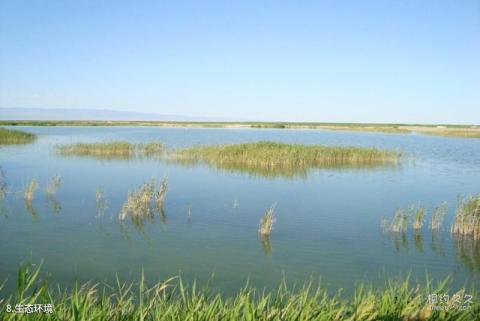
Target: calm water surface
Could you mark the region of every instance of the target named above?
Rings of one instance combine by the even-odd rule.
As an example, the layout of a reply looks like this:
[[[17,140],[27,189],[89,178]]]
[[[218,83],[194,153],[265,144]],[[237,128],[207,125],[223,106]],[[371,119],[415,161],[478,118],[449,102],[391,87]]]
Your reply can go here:
[[[213,286],[227,293],[245,284],[246,280],[259,287],[275,286],[284,275],[291,282],[302,282],[310,277],[321,278],[323,284],[332,289],[343,288],[350,292],[357,280],[380,284],[386,276],[397,277],[410,273],[421,281],[427,272],[436,279],[450,275],[455,287],[468,283],[480,288],[480,244],[456,240],[448,231],[459,196],[469,196],[480,192],[480,140],[429,136],[412,134],[390,134],[310,130],[163,128],[137,127],[24,127],[23,129],[40,135],[34,144],[0,147],[0,165],[5,173],[9,192],[3,202],[0,217],[0,280],[9,279],[6,292],[13,289],[16,270],[21,262],[44,260],[44,270],[49,272],[53,281],[69,285],[75,280],[112,281],[117,273],[124,280],[138,280],[143,269],[148,281],[157,281],[181,273],[185,278],[206,281],[213,276]],[[205,165],[187,166],[154,160],[101,160],[89,158],[63,157],[55,154],[55,145],[64,143],[106,141],[121,139],[136,142],[159,140],[171,148],[203,144],[234,143],[264,140],[313,144],[349,145],[396,149],[406,155],[400,165],[394,168],[360,169],[317,169],[291,177],[282,176],[268,177],[241,172],[219,170]],[[139,228],[129,223],[122,227],[118,220],[118,213],[130,190],[150,179],[168,177],[169,188],[165,204],[165,217]],[[381,218],[392,218],[396,209],[416,205],[423,205],[430,211],[445,201],[449,202],[449,212],[442,231],[434,235],[425,227],[420,235],[414,236],[411,231],[404,235],[384,234],[380,227]],[[269,242],[260,240],[257,234],[259,218],[275,202],[277,221]],[[34,176],[39,181],[39,187],[31,208],[25,208],[22,191]],[[48,199],[43,192],[46,184],[55,173],[61,175],[62,183],[55,199]],[[96,189],[102,187],[108,206],[103,217],[97,217],[95,197]]]

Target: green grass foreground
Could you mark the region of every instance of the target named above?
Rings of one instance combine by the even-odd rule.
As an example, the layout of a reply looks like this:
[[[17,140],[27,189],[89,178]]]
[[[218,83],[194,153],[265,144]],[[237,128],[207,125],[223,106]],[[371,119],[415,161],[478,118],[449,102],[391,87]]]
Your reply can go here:
[[[87,143],[79,143],[57,146],[57,153],[64,156],[92,157],[97,158],[112,159],[116,158],[121,159],[128,159],[136,157],[155,157],[161,155],[164,149],[163,145],[157,142],[141,143],[136,144],[125,141],[113,141],[111,142]]]
[[[18,144],[22,144],[29,143],[35,140],[36,136],[35,134],[30,133],[18,130],[14,130],[1,127],[0,128],[0,145]]]
[[[351,166],[364,166],[379,165],[397,162],[400,156],[399,152],[372,148],[367,148],[343,146],[308,145],[298,144],[292,144],[276,142],[256,142],[242,144],[199,146],[176,150],[172,154],[174,159],[189,161],[202,161],[215,166],[226,168],[244,167],[248,168],[287,169],[317,168],[324,167]]]
[[[329,320],[345,321],[382,320],[442,320],[469,321],[478,320],[480,305],[475,291],[463,289],[453,292],[447,290],[448,280],[435,284],[427,280],[426,286],[412,285],[408,278],[402,281],[389,280],[381,290],[364,285],[357,285],[355,293],[348,298],[338,294],[329,294],[323,287],[307,284],[302,287],[290,288],[283,281],[276,290],[271,291],[259,290],[249,285],[230,296],[221,295],[206,288],[197,288],[195,282],[190,286],[186,286],[181,278],[173,278],[157,284],[152,287],[147,287],[143,277],[137,284],[118,282],[112,285],[90,284],[75,284],[69,290],[58,287],[52,290],[47,281],[40,278],[40,268],[24,264],[18,271],[16,292],[9,297],[0,300],[0,321],[23,320],[96,321],[181,320],[194,320],[198,321],[223,320],[233,321],[248,320],[286,320],[290,321]],[[24,306],[31,305],[52,304],[53,313],[32,313],[28,315],[6,311],[14,310],[17,304]],[[437,310],[429,303],[428,298],[432,294],[449,294],[449,299],[434,306],[450,307],[447,310]],[[472,296],[471,303],[464,309],[466,295]]]

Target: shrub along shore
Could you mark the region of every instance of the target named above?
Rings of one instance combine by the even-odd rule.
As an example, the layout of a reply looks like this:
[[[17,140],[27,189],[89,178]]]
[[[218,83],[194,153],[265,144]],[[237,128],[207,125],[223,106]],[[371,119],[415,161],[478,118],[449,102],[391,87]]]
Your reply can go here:
[[[17,275],[17,290],[9,297],[2,295],[0,301],[0,319],[6,321],[23,319],[28,308],[34,309],[39,306],[42,312],[51,307],[51,313],[39,312],[28,314],[28,320],[83,320],[87,321],[104,320],[116,321],[159,320],[203,320],[207,321],[214,320],[265,320],[326,320],[351,321],[374,320],[446,320],[465,321],[478,320],[480,305],[475,288],[469,289],[448,290],[448,279],[435,284],[428,279],[425,285],[413,284],[409,278],[402,280],[388,280],[382,288],[374,288],[366,284],[358,284],[353,296],[344,296],[339,292],[332,294],[322,287],[310,283],[300,287],[290,288],[284,280],[275,291],[255,289],[252,285],[247,285],[234,294],[226,296],[205,287],[198,288],[195,282],[189,287],[179,278],[174,278],[158,283],[152,287],[147,286],[143,276],[138,283],[123,283],[118,280],[113,285],[88,283],[82,284],[75,284],[67,289],[59,286],[53,290],[45,279],[40,279],[40,268],[27,264],[20,268]]]

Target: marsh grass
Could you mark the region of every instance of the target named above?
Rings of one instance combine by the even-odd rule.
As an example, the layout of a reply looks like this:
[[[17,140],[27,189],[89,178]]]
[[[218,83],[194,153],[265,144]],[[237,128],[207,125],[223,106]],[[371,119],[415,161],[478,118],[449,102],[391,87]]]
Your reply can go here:
[[[275,204],[265,211],[265,212],[260,220],[259,225],[259,232],[260,236],[265,237],[266,237],[270,236],[273,226],[276,221],[274,213],[275,209]]]
[[[5,172],[3,170],[1,166],[0,167],[0,201],[4,199],[6,197],[7,191],[7,185]]]
[[[45,188],[46,195],[50,197],[55,195],[57,192],[61,184],[61,179],[60,175],[56,174],[55,174],[47,184]]]
[[[156,209],[159,210],[163,209],[163,206],[167,190],[168,190],[168,184],[166,179],[165,177],[162,181],[158,190],[155,190],[154,196],[155,200]],[[190,211],[191,213],[191,209],[190,207]]]
[[[435,208],[432,214],[430,227],[432,231],[436,231],[440,230],[443,224],[444,219],[446,216],[448,212],[448,203],[444,201],[439,207]]]
[[[138,226],[143,226],[145,221],[153,221],[155,212],[159,213],[162,220],[165,220],[165,214],[163,209],[163,205],[168,186],[166,178],[164,178],[161,183],[159,189],[154,179],[149,183],[144,183],[138,188],[132,191],[129,191],[127,199],[120,210],[119,217],[120,221],[124,221],[126,218],[130,218],[133,223]]]
[[[475,240],[480,240],[480,194],[478,194],[466,199],[460,199],[458,208],[457,208],[453,224],[451,228],[452,233],[458,236],[471,237]]]
[[[34,134],[18,130],[14,130],[1,127],[0,128],[0,145],[19,144],[23,144],[33,142],[37,136]]]
[[[364,167],[368,168],[380,166],[391,166],[397,164],[401,154],[395,151],[381,150],[374,148],[367,148],[343,146],[332,146],[291,144],[276,142],[255,142],[249,143],[226,145],[198,146],[182,149],[177,149],[170,153],[169,158],[181,163],[192,164],[202,162],[221,169],[248,172],[265,176],[287,176],[306,175],[307,170],[313,168],[321,168]]]
[[[97,188],[95,196],[97,213],[97,218],[101,218],[104,216],[105,210],[106,210],[108,206],[105,198],[104,195],[103,189],[99,188]]]
[[[14,309],[16,305],[52,304],[54,312],[50,314],[34,313],[28,315],[28,320],[34,321],[47,320],[78,321],[82,320],[137,321],[219,320],[240,321],[246,320],[255,321],[292,320],[373,321],[377,320],[392,321],[418,320],[459,321],[477,320],[480,304],[475,287],[455,290],[449,289],[449,279],[434,282],[428,278],[424,285],[413,281],[409,277],[397,280],[387,279],[384,285],[377,288],[365,283],[357,283],[353,295],[345,296],[340,291],[332,293],[318,283],[312,281],[299,286],[289,286],[284,279],[275,290],[258,289],[248,284],[234,293],[227,296],[195,283],[188,284],[179,276],[148,286],[143,273],[137,282],[124,283],[117,278],[115,284],[75,283],[67,288],[60,286],[49,286],[48,278],[43,278],[40,266],[25,264],[18,269],[16,291],[10,295],[2,295],[0,301],[0,320],[5,321],[21,320],[22,315],[7,312],[7,304]],[[449,307],[448,311],[433,310],[427,299],[432,293],[445,293],[451,298],[457,296],[463,299],[465,294],[472,295],[474,299],[468,309],[461,309],[452,298],[441,306]]]
[[[414,209],[412,209],[413,215],[413,226],[412,226],[414,231],[418,231],[422,228],[425,221],[425,219],[426,213],[425,208],[421,207]]]
[[[417,236],[425,223],[426,211],[424,207],[419,207],[411,206],[406,209],[398,209],[395,214],[391,222],[386,219],[382,219],[381,226],[384,232],[389,231],[396,233],[402,232],[403,233],[407,231],[408,227],[408,223],[411,218],[412,222],[412,228]]]
[[[25,201],[30,203],[33,201],[35,193],[37,189],[38,185],[37,181],[34,177],[26,187],[24,191],[23,196]]]
[[[423,130],[416,130],[416,132],[429,135],[444,136],[450,137],[469,138],[480,138],[480,130],[477,128],[476,130],[472,129],[453,129],[443,128],[445,129],[441,129],[429,130],[431,129]]]
[[[165,149],[162,144],[157,142],[139,143],[131,143],[127,141],[113,141],[111,142],[83,143],[78,143],[66,145],[60,145],[56,147],[56,150],[59,155],[66,156],[89,157],[104,159],[122,159],[145,158],[151,158],[160,157]]]
[[[403,209],[398,209],[395,214],[393,219],[390,225],[390,231],[396,233],[403,233],[407,231],[408,222],[408,218],[409,216],[407,211]]]

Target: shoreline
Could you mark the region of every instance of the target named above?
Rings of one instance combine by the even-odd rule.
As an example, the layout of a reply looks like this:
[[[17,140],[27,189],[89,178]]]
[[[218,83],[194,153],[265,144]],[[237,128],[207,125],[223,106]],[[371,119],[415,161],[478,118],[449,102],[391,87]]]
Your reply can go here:
[[[172,121],[21,121],[13,120],[11,121],[0,121],[0,126],[61,126],[65,127],[74,126],[92,126],[113,127],[118,126],[141,127],[193,128],[217,128],[240,129],[301,129],[324,130],[350,131],[373,132],[401,134],[408,134],[417,133],[421,134],[465,138],[480,138],[480,125],[436,124],[438,125],[410,124],[364,123],[313,123],[306,122],[302,123],[286,122],[194,122]]]

